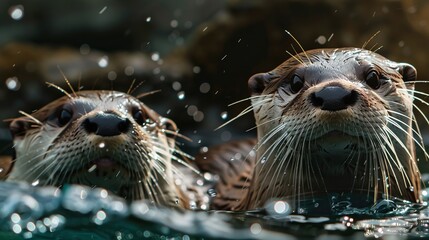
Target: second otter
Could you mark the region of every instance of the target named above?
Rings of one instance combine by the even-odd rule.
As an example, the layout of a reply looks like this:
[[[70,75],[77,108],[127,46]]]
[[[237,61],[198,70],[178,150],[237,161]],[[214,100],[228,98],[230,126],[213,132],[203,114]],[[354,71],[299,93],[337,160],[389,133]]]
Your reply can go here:
[[[198,200],[192,199],[184,193],[188,188],[176,184],[175,179],[183,177],[180,171],[171,163],[174,158],[176,126],[173,121],[159,115],[136,98],[124,93],[113,91],[80,91],[63,97],[52,102],[30,115],[14,119],[10,126],[13,134],[16,153],[16,158],[7,179],[9,181],[24,181],[39,185],[48,185],[61,186],[65,184],[83,184],[88,186],[105,188],[120,196],[131,200],[146,199],[158,204],[177,207],[190,208]]]

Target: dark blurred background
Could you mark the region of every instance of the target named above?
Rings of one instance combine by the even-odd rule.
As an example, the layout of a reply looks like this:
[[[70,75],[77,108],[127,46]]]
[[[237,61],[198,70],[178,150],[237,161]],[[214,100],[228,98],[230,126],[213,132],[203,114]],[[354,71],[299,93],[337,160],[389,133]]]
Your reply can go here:
[[[245,131],[254,126],[252,113],[218,130],[214,129],[237,114],[251,103],[247,101],[228,108],[229,103],[248,97],[247,79],[255,73],[269,71],[289,57],[286,51],[292,52],[299,47],[284,30],[291,32],[305,49],[332,47],[361,47],[374,36],[366,48],[377,49],[379,53],[395,61],[412,63],[418,70],[419,79],[428,79],[429,1],[423,0],[221,0],[214,1],[206,0],[129,0],[115,1],[111,0],[71,1],[24,0],[20,1],[2,0],[0,6],[0,119],[19,117],[18,110],[30,112],[62,95],[57,89],[47,87],[46,82],[54,83],[68,90],[59,68],[63,71],[75,88],[128,90],[134,80],[138,83],[143,82],[133,95],[158,89],[162,92],[141,99],[161,114],[175,120],[183,134],[193,139],[192,143],[184,143],[183,148],[192,153],[203,147],[250,135],[255,135],[255,131]],[[0,150],[9,155],[11,144],[6,121],[0,124]],[[428,84],[417,84],[419,90],[428,89]]]

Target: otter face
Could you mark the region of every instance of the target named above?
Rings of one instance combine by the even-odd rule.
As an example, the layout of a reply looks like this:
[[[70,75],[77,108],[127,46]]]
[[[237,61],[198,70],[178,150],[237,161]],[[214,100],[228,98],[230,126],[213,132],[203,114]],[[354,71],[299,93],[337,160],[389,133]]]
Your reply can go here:
[[[111,91],[82,91],[71,97],[65,96],[51,103],[32,114],[32,118],[28,116],[16,119],[12,122],[10,127],[13,133],[16,153],[16,158],[8,180],[21,180],[42,185],[51,185],[60,186],[67,183],[80,184],[105,188],[123,197],[134,199],[147,198],[159,203],[157,192],[169,183],[163,183],[171,177],[171,157],[174,147],[174,139],[167,136],[166,131],[176,131],[176,125],[170,120],[162,117],[135,98],[123,93]]]
[[[252,93],[252,103],[258,129],[258,161],[254,174],[254,181],[262,181],[261,187],[249,191],[255,196],[264,195],[262,201],[273,197],[296,196],[308,193],[338,191],[342,192],[359,191],[374,192],[375,197],[379,192],[414,201],[418,200],[419,176],[415,164],[414,145],[412,133],[412,98],[413,82],[416,78],[416,70],[409,64],[394,62],[368,50],[349,48],[343,49],[328,49],[307,51],[291,58],[269,73],[256,74],[249,79],[249,87]],[[269,184],[272,191],[266,189]]]

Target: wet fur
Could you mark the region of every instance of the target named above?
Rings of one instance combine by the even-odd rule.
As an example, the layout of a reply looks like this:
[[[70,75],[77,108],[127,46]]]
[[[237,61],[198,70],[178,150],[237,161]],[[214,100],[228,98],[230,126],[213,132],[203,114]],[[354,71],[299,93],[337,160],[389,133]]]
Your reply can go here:
[[[174,136],[176,128],[174,122],[162,117],[135,98],[124,93],[112,91],[83,91],[70,94],[52,102],[31,115],[15,119],[11,124],[11,129],[14,135],[14,147],[16,151],[16,158],[13,163],[13,167],[7,178],[8,181],[25,181],[39,185],[48,185],[61,186],[65,184],[82,184],[97,187],[102,187],[130,200],[147,199],[155,203],[169,206],[189,208],[189,200],[180,186],[176,186],[175,179],[183,177],[179,169],[172,164],[172,159],[178,159],[172,153],[179,152],[175,146]],[[82,122],[101,111],[116,114],[131,121],[131,129],[119,135],[106,137],[87,133],[82,126]],[[108,156],[118,164],[113,169],[99,169],[89,170],[94,164],[94,160]],[[64,126],[59,126],[55,119],[59,110],[66,107],[73,110],[73,119]],[[146,121],[142,126],[133,119],[133,109],[141,110],[146,117]]]
[[[252,93],[252,108],[244,109],[243,114],[253,109],[258,131],[258,142],[256,146],[256,157],[250,165],[254,166],[249,189],[234,189],[243,193],[240,200],[235,199],[236,204],[228,204],[228,198],[219,199],[224,203],[217,206],[226,206],[233,210],[244,210],[262,207],[270,198],[286,198],[297,203],[301,200],[329,192],[358,193],[366,194],[374,199],[396,197],[414,202],[420,202],[420,174],[416,165],[415,145],[428,156],[423,147],[421,136],[418,131],[411,129],[415,120],[412,110],[413,106],[414,93],[423,94],[414,90],[416,71],[411,65],[393,62],[371,51],[354,48],[341,49],[318,49],[304,52],[291,57],[272,71],[254,75],[249,81],[249,87]],[[346,89],[356,91],[358,98],[357,103],[343,110],[334,112],[324,111],[311,105],[309,101],[310,94],[328,86],[339,85]],[[375,70],[388,79],[377,89],[372,89],[365,82],[365,75],[371,69]],[[290,92],[290,81],[294,73],[304,78],[304,86],[296,93]],[[227,185],[220,183],[216,186],[224,192],[231,191]],[[213,152],[209,154],[222,156],[223,152]],[[220,173],[220,179],[224,177],[225,173]]]

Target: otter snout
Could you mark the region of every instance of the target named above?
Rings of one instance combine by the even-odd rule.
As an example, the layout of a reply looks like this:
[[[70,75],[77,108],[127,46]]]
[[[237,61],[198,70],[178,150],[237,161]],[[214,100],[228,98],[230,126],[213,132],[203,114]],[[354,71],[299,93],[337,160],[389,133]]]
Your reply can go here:
[[[321,108],[319,109],[330,111],[337,111],[342,110],[354,105],[358,99],[358,94],[356,91],[347,89],[341,86],[327,86],[316,92],[310,93],[310,101],[314,107]]]
[[[82,122],[83,127],[87,133],[92,133],[97,135],[106,137],[111,136],[116,136],[125,133],[129,130],[131,123],[127,118],[123,118],[116,114],[112,113],[101,112],[89,117]]]

